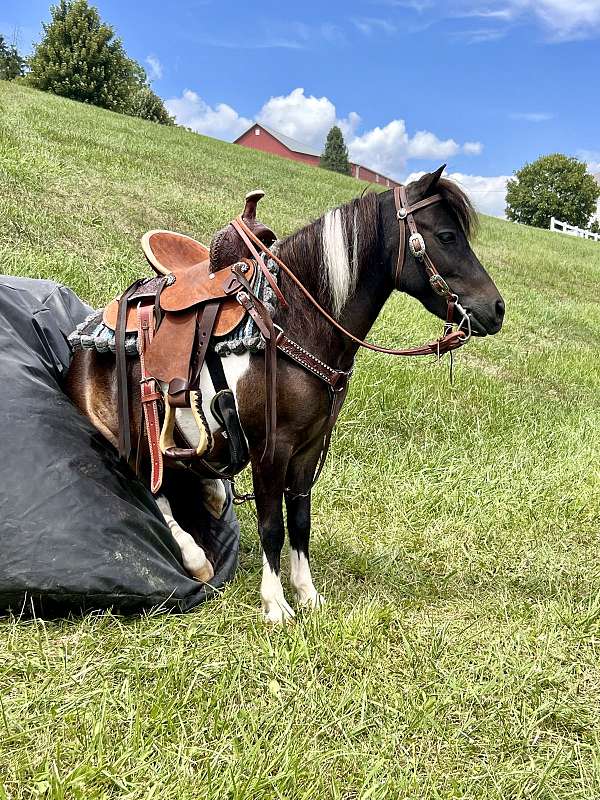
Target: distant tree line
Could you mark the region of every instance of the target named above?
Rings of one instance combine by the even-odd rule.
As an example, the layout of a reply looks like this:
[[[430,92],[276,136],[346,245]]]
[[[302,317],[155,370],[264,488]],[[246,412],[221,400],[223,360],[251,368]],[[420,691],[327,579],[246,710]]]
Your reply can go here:
[[[4,36],[0,34],[0,80],[13,80],[16,78],[21,77],[25,74],[26,60],[20,56],[14,43],[9,45]]]
[[[122,43],[111,26],[102,21],[97,9],[84,0],[61,0],[51,8],[51,22],[43,24],[43,36],[30,59],[21,58],[14,45],[7,45],[4,38],[0,36],[0,78],[8,80],[19,78],[32,87],[71,99],[167,125],[174,125],[174,120],[168,113],[161,98],[152,90],[145,70],[139,63],[127,56]]]

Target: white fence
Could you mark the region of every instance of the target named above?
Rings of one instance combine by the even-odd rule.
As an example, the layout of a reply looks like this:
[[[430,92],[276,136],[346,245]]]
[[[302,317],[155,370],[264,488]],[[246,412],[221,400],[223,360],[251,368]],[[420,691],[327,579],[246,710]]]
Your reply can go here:
[[[575,226],[572,226],[565,222],[558,221],[553,217],[551,217],[550,226],[550,230],[576,237],[595,240],[596,241],[600,241],[600,235],[587,230],[581,229]]]

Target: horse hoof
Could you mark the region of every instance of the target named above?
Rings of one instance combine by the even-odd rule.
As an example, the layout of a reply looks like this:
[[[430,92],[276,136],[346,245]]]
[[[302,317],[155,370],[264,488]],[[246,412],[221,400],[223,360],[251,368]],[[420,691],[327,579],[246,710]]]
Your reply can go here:
[[[189,559],[185,565],[189,573],[196,579],[201,582],[208,583],[214,576],[214,570],[212,565],[202,550],[199,547],[200,553],[197,558]]]
[[[286,601],[279,603],[273,603],[268,606],[263,608],[263,613],[265,622],[275,625],[281,625],[285,623],[290,623],[293,619],[295,615],[291,607],[288,605]]]
[[[303,608],[309,610],[316,610],[322,608],[326,603],[324,596],[320,594],[315,590],[307,594],[299,594],[298,599],[299,605]]]

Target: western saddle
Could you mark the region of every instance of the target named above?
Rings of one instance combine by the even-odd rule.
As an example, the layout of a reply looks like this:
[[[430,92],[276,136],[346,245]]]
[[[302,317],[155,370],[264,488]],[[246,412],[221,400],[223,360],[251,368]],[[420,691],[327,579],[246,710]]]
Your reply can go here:
[[[226,477],[242,468],[248,460],[247,446],[239,424],[234,397],[227,384],[219,358],[208,349],[211,338],[227,336],[251,313],[263,335],[270,337],[273,331],[270,316],[259,298],[254,296],[251,286],[259,268],[279,297],[277,284],[250,240],[236,230],[237,219],[214,235],[209,249],[189,236],[171,231],[151,230],[142,237],[142,249],[157,277],[138,280],[103,309],[103,323],[115,333],[119,421],[119,452],[129,462],[131,450],[128,379],[124,344],[126,334],[137,333],[141,373],[141,398],[152,467],[151,488],[156,493],[163,480],[163,458],[176,460],[197,459],[209,453],[212,443],[211,433],[203,413],[199,386],[202,367],[206,362],[217,392],[211,409],[225,429],[230,449],[229,467],[226,476],[203,461],[207,473]],[[257,189],[247,195],[241,219],[245,227],[268,248],[276,239],[275,232],[256,219],[256,206],[265,193]],[[190,408],[198,429],[198,443],[194,446],[178,447],[174,438],[183,439],[176,427],[176,408]],[[269,381],[274,380],[274,368],[271,363],[268,373]],[[164,410],[161,426],[159,411],[161,404]]]

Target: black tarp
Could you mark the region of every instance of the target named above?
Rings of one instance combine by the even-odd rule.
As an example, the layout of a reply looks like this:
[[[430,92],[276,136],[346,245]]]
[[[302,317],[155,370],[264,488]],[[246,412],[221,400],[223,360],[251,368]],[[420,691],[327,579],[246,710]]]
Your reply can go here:
[[[205,600],[233,576],[237,562],[239,528],[229,492],[227,507],[219,520],[214,520],[201,503],[196,477],[183,473],[177,480],[177,496],[171,502],[176,519],[182,510],[181,526],[193,519],[193,533],[205,548],[216,569],[210,588],[190,578],[182,567],[180,553],[149,491],[118,458],[114,450],[76,409],[60,388],[71,357],[66,337],[91,311],[69,290],[52,282],[0,276],[0,609],[51,616],[107,608],[123,613],[135,613],[160,606],[168,610],[187,611]]]

